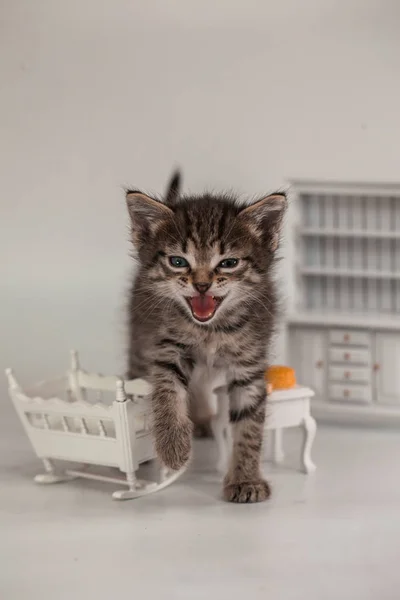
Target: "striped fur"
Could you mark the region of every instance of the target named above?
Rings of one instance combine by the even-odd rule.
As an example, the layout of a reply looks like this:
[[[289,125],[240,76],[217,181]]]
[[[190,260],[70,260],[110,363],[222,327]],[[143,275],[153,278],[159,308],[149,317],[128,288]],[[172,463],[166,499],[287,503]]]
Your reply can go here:
[[[277,304],[272,272],[286,200],[282,193],[268,196],[248,206],[242,205],[233,197],[224,195],[179,196],[179,175],[175,174],[164,202],[135,191],[127,191],[127,202],[132,224],[132,237],[139,267],[130,293],[128,377],[147,376],[154,386],[152,401],[155,441],[158,454],[165,464],[174,469],[182,467],[190,458],[193,423],[208,423],[216,409],[210,402],[214,379],[224,373],[229,380],[230,410],[234,441],[231,464],[224,483],[225,500],[236,502],[257,502],[269,497],[269,487],[260,474],[260,457],[266,397],[263,373],[267,363],[267,352],[277,313]],[[219,299],[214,314],[206,321],[198,320],[190,298],[208,287],[206,294]],[[170,257],[183,257],[189,266],[178,269],[172,266]],[[221,262],[229,258],[239,261],[233,268],[225,268]]]

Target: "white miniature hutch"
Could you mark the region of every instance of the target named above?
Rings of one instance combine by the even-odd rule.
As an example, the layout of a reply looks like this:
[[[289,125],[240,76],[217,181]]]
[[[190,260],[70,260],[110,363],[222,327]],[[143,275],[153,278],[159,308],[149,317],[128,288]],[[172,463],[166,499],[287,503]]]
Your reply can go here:
[[[287,255],[289,268],[287,328],[286,333],[286,360],[296,369],[298,380],[316,391],[312,404],[312,412],[318,418],[336,420],[344,422],[400,423],[400,186],[326,183],[294,181],[287,236]]]

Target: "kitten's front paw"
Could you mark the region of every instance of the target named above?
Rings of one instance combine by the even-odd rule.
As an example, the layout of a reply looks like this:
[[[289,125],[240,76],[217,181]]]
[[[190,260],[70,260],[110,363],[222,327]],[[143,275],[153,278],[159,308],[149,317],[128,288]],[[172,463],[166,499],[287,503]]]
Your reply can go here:
[[[164,429],[158,436],[156,431],[156,452],[164,465],[174,470],[178,470],[186,465],[190,458],[191,450],[192,428],[192,422],[171,426],[166,430]]]
[[[223,494],[224,499],[229,502],[240,503],[252,503],[265,501],[271,496],[271,489],[268,483],[264,480],[261,479],[253,482],[240,482],[227,485],[224,487]]]

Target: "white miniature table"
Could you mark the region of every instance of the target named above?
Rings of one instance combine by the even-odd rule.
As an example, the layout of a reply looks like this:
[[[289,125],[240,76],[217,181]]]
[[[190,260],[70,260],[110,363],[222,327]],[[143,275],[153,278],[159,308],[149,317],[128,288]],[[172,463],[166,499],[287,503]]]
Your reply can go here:
[[[284,457],[282,442],[282,432],[284,428],[300,426],[304,431],[304,439],[301,453],[303,469],[308,474],[314,472],[316,467],[311,458],[311,450],[316,432],[316,423],[310,412],[310,400],[315,394],[309,387],[297,386],[289,389],[273,391],[268,397],[265,425],[265,432],[273,430],[273,459],[275,463],[280,463]],[[232,438],[229,423],[229,399],[226,386],[220,386],[214,390],[218,400],[218,414],[213,421],[212,426],[218,452],[218,458],[217,469],[222,472],[226,470],[231,448]]]
[[[265,425],[265,431],[273,430],[274,434],[273,445],[273,459],[275,463],[279,463],[284,459],[284,454],[282,444],[282,430],[286,428],[299,426],[303,428],[304,432],[304,438],[302,450],[302,463],[304,470],[307,474],[315,471],[316,467],[311,458],[311,450],[316,432],[316,422],[310,413],[310,399],[315,395],[312,389],[300,385],[290,389],[273,391],[268,397],[266,418]]]

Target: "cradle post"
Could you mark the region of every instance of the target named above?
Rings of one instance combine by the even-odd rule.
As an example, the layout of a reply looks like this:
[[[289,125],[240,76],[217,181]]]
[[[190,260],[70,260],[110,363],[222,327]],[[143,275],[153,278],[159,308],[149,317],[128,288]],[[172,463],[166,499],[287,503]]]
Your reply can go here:
[[[10,391],[13,390],[17,391],[21,389],[16,379],[13,371],[11,368],[7,368],[5,371],[6,376],[8,381],[8,384]]]
[[[122,459],[120,468],[125,474],[130,493],[135,492],[136,486],[136,472],[137,466],[134,461],[133,450],[135,439],[135,425],[132,413],[133,405],[128,399],[125,391],[124,382],[120,377],[116,382],[116,401],[114,404],[116,415],[115,423],[116,423],[117,438],[120,445]]]
[[[78,401],[86,401],[86,395],[84,391],[80,386],[79,379],[79,374],[80,368],[78,352],[75,350],[71,350],[70,355],[71,356],[70,361],[69,384],[72,392],[75,396]]]

